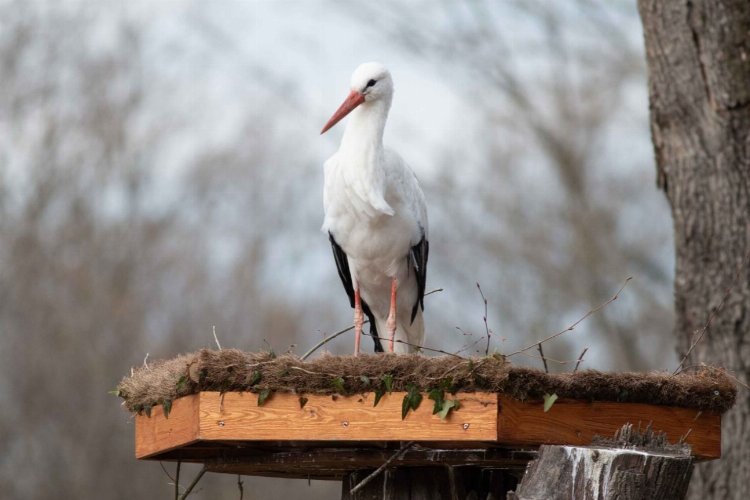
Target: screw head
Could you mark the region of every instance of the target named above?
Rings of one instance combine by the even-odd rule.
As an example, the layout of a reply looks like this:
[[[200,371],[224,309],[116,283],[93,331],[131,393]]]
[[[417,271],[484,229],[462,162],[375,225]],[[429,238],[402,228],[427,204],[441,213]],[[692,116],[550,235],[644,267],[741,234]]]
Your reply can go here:
[[[341,422],[343,423],[341,423],[344,428],[345,426],[345,428],[349,426],[349,422],[345,420],[343,421]]]
[[[218,425],[221,427],[225,426],[225,421],[221,420],[219,422],[218,420]]]
[[[468,430],[470,426],[470,423],[463,423],[463,425],[462,426],[464,430]]]

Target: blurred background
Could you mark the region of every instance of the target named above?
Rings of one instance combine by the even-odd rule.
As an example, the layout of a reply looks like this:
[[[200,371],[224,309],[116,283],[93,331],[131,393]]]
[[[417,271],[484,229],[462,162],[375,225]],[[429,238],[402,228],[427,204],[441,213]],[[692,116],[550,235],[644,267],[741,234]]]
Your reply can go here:
[[[157,463],[137,463],[133,457],[133,421],[109,392],[136,364],[214,345],[213,326],[223,347],[303,353],[325,336],[351,324],[352,313],[335,269],[327,237],[321,232],[323,163],[337,148],[342,125],[321,137],[318,131],[348,92],[349,75],[362,61],[379,60],[390,67],[397,90],[384,141],[408,160],[420,179],[429,205],[432,241],[427,289],[444,288],[426,299],[427,346],[467,354],[485,353],[484,307],[477,282],[488,300],[488,325],[493,334],[490,350],[506,353],[561,330],[613,295],[628,276],[634,277],[619,299],[544,349],[547,357],[574,361],[586,346],[585,369],[640,370],[675,367],[671,336],[673,260],[669,206],[655,188],[641,27],[633,1],[417,1],[413,2],[259,1],[0,1],[0,437],[0,488],[3,498],[169,498],[172,482]],[[338,498],[338,483],[244,478],[245,499],[284,495],[285,500]],[[206,476],[194,498],[239,499],[236,476]],[[346,334],[325,346],[333,353],[350,353],[354,341]],[[541,367],[536,350],[513,358],[513,362]],[[550,371],[572,370],[572,364],[550,362]],[[195,470],[185,466],[182,481],[189,481]]]

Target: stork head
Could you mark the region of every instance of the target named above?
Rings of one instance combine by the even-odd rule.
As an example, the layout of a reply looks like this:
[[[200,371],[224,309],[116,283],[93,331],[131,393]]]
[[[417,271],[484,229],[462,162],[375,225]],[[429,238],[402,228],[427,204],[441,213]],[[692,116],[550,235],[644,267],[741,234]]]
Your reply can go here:
[[[348,114],[361,104],[390,98],[393,93],[393,83],[390,73],[385,66],[377,62],[368,62],[360,65],[354,72],[351,78],[351,88],[350,93],[342,104],[325,125],[321,131],[321,135],[331,128]]]

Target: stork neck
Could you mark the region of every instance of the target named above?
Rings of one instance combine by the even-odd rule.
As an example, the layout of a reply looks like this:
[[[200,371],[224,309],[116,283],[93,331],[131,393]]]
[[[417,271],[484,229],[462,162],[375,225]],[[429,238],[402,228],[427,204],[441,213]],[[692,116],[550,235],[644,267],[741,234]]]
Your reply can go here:
[[[390,97],[362,104],[352,112],[346,126],[340,149],[351,154],[369,156],[378,154],[383,149],[383,133],[391,102]]]

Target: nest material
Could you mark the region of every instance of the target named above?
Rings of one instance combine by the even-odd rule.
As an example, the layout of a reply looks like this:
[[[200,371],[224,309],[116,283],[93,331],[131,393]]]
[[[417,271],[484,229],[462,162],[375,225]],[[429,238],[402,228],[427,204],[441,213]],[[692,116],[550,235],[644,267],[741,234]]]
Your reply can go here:
[[[548,374],[535,369],[514,366],[498,355],[481,358],[433,357],[387,354],[348,356],[325,355],[311,361],[303,361],[295,355],[274,356],[271,352],[249,353],[233,349],[204,350],[137,368],[118,385],[118,393],[129,410],[136,413],[147,412],[155,405],[168,403],[180,397],[202,391],[248,391],[253,392],[282,391],[303,394],[355,394],[372,391],[382,386],[383,380],[392,378],[392,391],[402,391],[413,385],[425,391],[435,388],[465,392],[484,391],[501,393],[521,400],[540,399],[547,393],[578,400],[632,402],[692,408],[707,411],[725,412],[735,403],[736,387],[723,369],[702,366],[696,373],[684,373],[674,376],[665,372],[641,373],[607,373],[589,370],[574,373]]]

